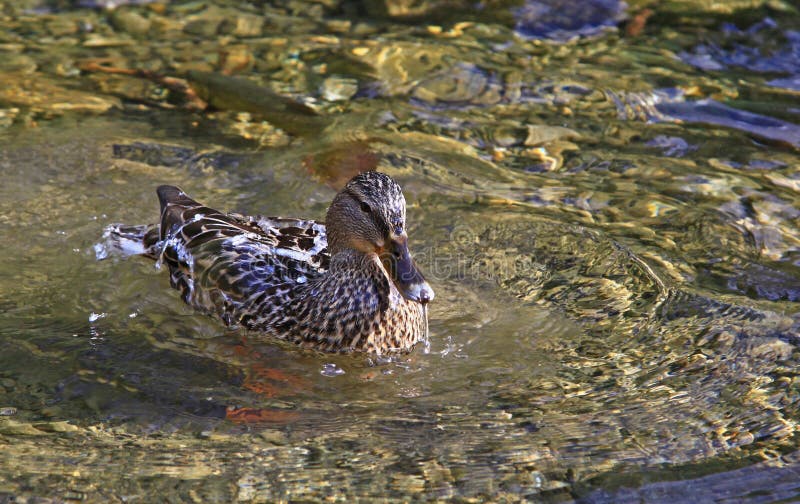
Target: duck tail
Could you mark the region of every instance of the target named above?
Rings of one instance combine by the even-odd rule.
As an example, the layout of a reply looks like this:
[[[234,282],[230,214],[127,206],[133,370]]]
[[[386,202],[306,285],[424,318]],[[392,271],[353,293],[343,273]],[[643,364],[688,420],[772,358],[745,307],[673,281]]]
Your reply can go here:
[[[104,230],[101,241],[94,245],[96,260],[103,260],[112,256],[125,257],[133,255],[141,255],[155,259],[159,256],[155,246],[159,239],[159,226],[155,224],[147,225],[110,224]]]
[[[95,255],[98,260],[106,259],[112,256],[125,257],[136,255],[141,255],[158,261],[163,251],[162,241],[166,234],[164,230],[170,230],[176,225],[182,225],[185,220],[184,212],[189,209],[202,208],[200,204],[186,195],[179,187],[163,185],[157,188],[161,211],[161,224],[137,225],[113,224],[107,226],[104,230],[101,241],[94,245]]]
[[[162,215],[167,206],[173,205],[187,207],[198,206],[199,204],[188,196],[178,187],[170,185],[160,185],[156,191],[160,202]]]
[[[161,210],[160,235],[161,240],[166,239],[167,235],[172,229],[185,223],[187,215],[185,214],[186,210],[202,207],[202,205],[189,197],[179,187],[168,185],[162,185],[157,188],[157,194],[159,198]]]

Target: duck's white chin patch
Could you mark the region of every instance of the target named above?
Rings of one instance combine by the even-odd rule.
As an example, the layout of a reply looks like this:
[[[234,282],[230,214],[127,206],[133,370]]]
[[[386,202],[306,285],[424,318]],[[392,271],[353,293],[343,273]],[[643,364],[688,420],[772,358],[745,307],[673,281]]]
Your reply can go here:
[[[407,299],[418,302],[424,305],[433,300],[435,296],[434,291],[427,282],[417,282],[407,286],[403,293]]]

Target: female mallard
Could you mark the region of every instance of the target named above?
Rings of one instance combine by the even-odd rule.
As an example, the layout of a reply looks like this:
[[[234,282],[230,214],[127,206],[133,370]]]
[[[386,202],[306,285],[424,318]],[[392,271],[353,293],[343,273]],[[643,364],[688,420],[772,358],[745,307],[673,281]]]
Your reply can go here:
[[[399,185],[387,175],[376,172],[365,172],[354,177],[334,199],[327,213],[325,224],[307,220],[226,214],[201,205],[173,186],[161,186],[157,190],[161,205],[161,225],[146,227],[111,226],[108,233],[117,239],[117,246],[131,251],[132,240],[139,242],[137,252],[167,264],[170,271],[171,285],[181,291],[184,301],[195,308],[217,315],[229,326],[239,325],[308,347],[331,352],[364,351],[378,353],[408,351],[427,336],[427,304],[435,295],[409,254],[405,229],[405,200]]]

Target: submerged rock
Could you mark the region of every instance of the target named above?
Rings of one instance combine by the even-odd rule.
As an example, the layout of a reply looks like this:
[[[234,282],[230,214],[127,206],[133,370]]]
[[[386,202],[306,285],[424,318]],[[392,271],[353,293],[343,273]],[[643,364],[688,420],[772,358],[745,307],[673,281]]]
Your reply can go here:
[[[113,26],[118,30],[137,36],[143,36],[149,32],[151,25],[150,20],[135,11],[120,9],[116,9],[110,16],[110,20]]]
[[[332,76],[325,79],[321,86],[321,93],[323,98],[329,101],[338,101],[347,100],[353,97],[358,91],[358,81],[351,78],[336,76]]]
[[[109,97],[103,97],[96,94],[63,87],[55,81],[36,76],[17,74],[5,75],[5,84],[0,87],[0,103],[8,103],[20,108],[26,108],[37,114],[45,114],[60,115],[66,112],[102,113],[114,107],[119,106],[119,100]]]
[[[732,67],[742,68],[759,73],[781,73],[788,74],[787,78],[772,80],[771,85],[779,87],[787,83],[790,90],[800,75],[800,31],[791,29],[781,29],[778,23],[769,17],[743,30],[731,24],[724,25],[722,31],[712,36],[712,40],[698,44],[690,50],[681,52],[678,56],[685,62],[706,71],[719,71]]]
[[[627,6],[624,2],[616,0],[597,0],[587,1],[565,0],[526,0],[522,6],[514,10],[516,21],[515,29],[521,36],[537,39],[549,39],[559,42],[565,42],[580,37],[589,37],[598,36],[611,31],[615,31],[617,24],[624,20]]]
[[[765,140],[800,148],[800,125],[733,107],[719,102],[713,99],[686,100],[682,92],[675,89],[667,89],[646,93],[615,93],[608,90],[607,94],[616,105],[618,114],[621,119],[649,121],[665,121],[707,124],[735,129]]]

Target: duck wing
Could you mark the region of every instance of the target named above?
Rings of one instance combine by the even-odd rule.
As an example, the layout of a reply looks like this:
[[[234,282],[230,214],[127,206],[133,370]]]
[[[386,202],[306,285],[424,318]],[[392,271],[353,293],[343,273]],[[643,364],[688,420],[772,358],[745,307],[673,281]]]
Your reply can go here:
[[[158,243],[144,245],[159,251],[158,258],[169,266],[172,285],[180,290],[185,301],[199,308],[219,314],[227,324],[236,323],[254,301],[268,295],[279,294],[281,298],[291,297],[298,284],[303,284],[327,270],[330,258],[324,224],[315,221],[307,220],[226,214],[196,202],[175,186],[160,186],[157,191],[161,204],[161,218]]]

